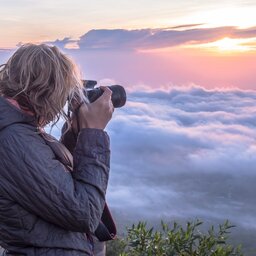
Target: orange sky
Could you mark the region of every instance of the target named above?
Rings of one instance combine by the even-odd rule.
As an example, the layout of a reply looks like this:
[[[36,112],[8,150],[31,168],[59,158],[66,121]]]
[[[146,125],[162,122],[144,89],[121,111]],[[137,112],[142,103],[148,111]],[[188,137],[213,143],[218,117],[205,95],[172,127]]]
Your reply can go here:
[[[188,2],[184,0],[177,2],[166,0],[155,1],[151,0],[128,1],[98,0],[91,2],[80,0],[45,1],[19,0],[6,1],[1,2],[0,17],[0,28],[1,32],[0,49],[13,48],[19,43],[33,42],[40,43],[45,42],[57,45],[65,51],[75,57],[85,73],[89,74],[93,78],[118,80],[129,83],[146,83],[154,85],[164,85],[172,83],[180,85],[194,83],[208,87],[227,87],[254,88],[255,81],[256,27],[255,21],[256,5],[255,0],[192,1]],[[4,62],[9,51],[0,51],[0,61]],[[72,50],[66,48],[77,48]],[[102,56],[107,56],[105,60]]]

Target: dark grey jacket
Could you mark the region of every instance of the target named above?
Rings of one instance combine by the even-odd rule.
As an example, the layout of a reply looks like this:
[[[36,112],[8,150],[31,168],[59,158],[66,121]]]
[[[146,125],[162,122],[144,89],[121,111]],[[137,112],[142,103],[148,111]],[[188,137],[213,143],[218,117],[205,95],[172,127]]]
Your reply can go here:
[[[21,112],[2,97],[0,97],[0,245],[8,250],[11,255],[23,255],[36,256],[40,255],[51,256],[55,255],[68,256],[74,255],[79,256],[91,254],[90,244],[85,233],[94,233],[99,223],[105,203],[105,196],[108,180],[110,156],[109,139],[106,132],[96,129],[84,129],[80,131],[74,153],[74,172],[69,172],[61,162],[57,160],[52,150],[38,133],[34,122],[34,118]]]

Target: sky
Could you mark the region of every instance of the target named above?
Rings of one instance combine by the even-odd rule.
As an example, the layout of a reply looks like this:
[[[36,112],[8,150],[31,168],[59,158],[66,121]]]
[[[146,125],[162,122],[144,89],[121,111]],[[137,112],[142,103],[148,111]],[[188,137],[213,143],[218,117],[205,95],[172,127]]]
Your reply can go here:
[[[256,32],[255,21],[256,1],[198,1],[167,1],[139,0],[135,2],[124,0],[118,2],[113,0],[101,1],[65,1],[0,0],[0,29],[1,33],[0,48],[0,61],[4,62],[9,55],[22,43],[47,43],[57,45],[68,54],[74,57],[84,73],[84,78],[97,80],[112,79],[129,86],[146,84],[154,87],[174,85],[188,85],[195,84],[209,88],[225,88],[236,87],[246,89],[254,89],[255,79],[255,66]]]
[[[33,41],[45,41],[59,39],[69,36],[73,38],[78,38],[84,33],[92,29],[112,29],[117,28],[130,29],[153,28],[162,28],[187,24],[204,24],[205,27],[232,26],[250,27],[254,26],[255,12],[255,1],[237,0],[210,1],[195,0],[189,1],[183,0],[179,1],[159,0],[161,1],[147,0],[130,1],[124,0],[117,1],[113,0],[97,0],[93,1],[83,0],[75,0],[71,2],[70,0],[46,0],[42,1],[30,0],[1,0],[0,20],[2,37],[0,47],[6,47],[15,46],[18,42]]]
[[[126,1],[102,0],[88,1],[82,0],[66,1],[0,0],[0,63],[4,63],[21,43],[45,43],[58,46],[62,51],[74,59],[80,68],[84,78],[97,80],[100,85],[122,84],[127,92],[127,104],[123,108],[115,110],[113,117],[107,128],[111,138],[111,172],[107,198],[117,220],[121,231],[125,224],[141,219],[147,219],[154,223],[162,219],[170,221],[177,219],[184,221],[198,217],[209,223],[219,223],[227,218],[237,226],[233,236],[238,242],[242,241],[248,250],[253,248],[256,237],[255,170],[256,156],[256,109],[255,105],[256,95],[256,1],[236,0],[208,1],[196,0],[186,1],[148,0]],[[61,124],[52,131],[58,138]]]

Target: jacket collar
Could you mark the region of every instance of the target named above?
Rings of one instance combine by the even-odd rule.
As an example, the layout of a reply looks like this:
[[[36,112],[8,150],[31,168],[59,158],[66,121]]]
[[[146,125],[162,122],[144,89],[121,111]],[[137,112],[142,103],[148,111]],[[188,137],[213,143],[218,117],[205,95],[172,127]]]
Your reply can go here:
[[[36,118],[33,116],[29,114],[25,113],[20,109],[16,106],[10,102],[5,98],[2,96],[0,96],[0,131],[10,125],[17,123],[26,123],[34,126],[38,126],[36,124]]]

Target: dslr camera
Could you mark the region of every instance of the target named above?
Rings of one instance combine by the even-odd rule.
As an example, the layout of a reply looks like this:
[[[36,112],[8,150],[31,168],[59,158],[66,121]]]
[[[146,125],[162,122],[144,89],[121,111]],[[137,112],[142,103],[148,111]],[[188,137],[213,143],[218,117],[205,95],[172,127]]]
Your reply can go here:
[[[112,92],[111,100],[114,107],[115,108],[119,108],[125,105],[126,101],[126,92],[124,88],[120,85],[110,85],[112,86],[107,86]],[[100,87],[96,88],[95,87],[97,83],[97,81],[91,80],[83,80],[84,88],[84,92],[87,97],[91,103],[98,99],[103,93],[104,92]]]

